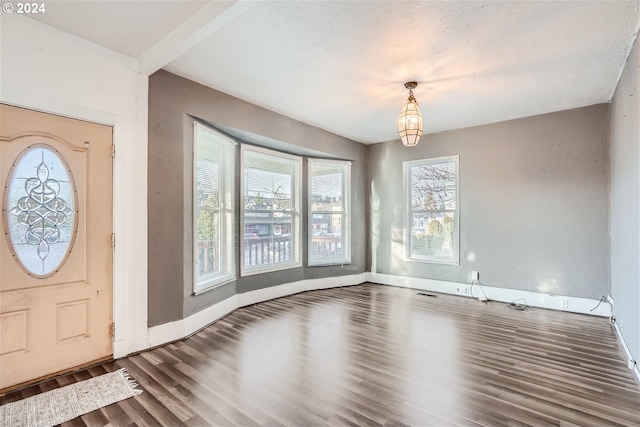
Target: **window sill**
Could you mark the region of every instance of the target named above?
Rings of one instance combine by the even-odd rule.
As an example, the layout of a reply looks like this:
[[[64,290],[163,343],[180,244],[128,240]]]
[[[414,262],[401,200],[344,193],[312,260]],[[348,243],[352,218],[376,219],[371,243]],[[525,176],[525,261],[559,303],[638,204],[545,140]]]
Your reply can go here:
[[[279,265],[265,268],[241,270],[241,277],[244,277],[273,272],[303,267],[301,262],[292,263],[280,264]]]
[[[452,265],[456,266],[460,265],[459,260],[452,260],[433,258],[406,257],[404,257],[404,261],[413,262],[426,263],[431,264]]]
[[[330,260],[326,262],[311,263],[311,262],[306,265],[309,267],[316,267],[337,266],[351,265],[351,260]]]
[[[212,281],[213,283],[198,288],[193,290],[192,295],[193,296],[201,295],[202,294],[218,288],[233,282],[237,280],[236,276],[235,276],[222,279],[222,281]]]

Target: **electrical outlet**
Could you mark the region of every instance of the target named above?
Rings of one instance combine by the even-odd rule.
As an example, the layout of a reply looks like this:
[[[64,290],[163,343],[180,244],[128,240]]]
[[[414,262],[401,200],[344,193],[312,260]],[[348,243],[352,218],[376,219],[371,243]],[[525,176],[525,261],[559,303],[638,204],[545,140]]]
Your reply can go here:
[[[472,280],[475,281],[479,281],[479,271],[472,271]]]
[[[620,332],[623,332],[624,328],[624,321],[621,319],[619,322],[619,326]]]
[[[562,309],[568,309],[569,305],[569,301],[565,299],[563,300],[562,301]]]
[[[469,288],[465,287],[464,290],[464,292],[467,296],[469,293]]]

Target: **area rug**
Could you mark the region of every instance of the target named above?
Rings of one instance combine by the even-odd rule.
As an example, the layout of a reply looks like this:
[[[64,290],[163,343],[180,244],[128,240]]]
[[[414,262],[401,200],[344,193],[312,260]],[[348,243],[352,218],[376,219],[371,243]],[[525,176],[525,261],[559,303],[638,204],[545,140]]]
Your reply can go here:
[[[129,375],[124,368],[116,371],[33,396],[25,399],[0,406],[0,426],[25,427],[51,427],[98,409],[142,393],[142,390],[137,389],[138,384]]]

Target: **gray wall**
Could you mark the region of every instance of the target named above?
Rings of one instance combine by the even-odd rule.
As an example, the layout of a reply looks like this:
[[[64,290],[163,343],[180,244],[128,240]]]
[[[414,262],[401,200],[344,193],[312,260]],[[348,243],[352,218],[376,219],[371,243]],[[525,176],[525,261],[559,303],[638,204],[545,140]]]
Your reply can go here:
[[[234,294],[305,279],[361,273],[365,271],[367,233],[365,191],[365,146],[267,110],[161,70],[149,77],[149,120],[148,209],[149,251],[148,255],[149,327],[186,317]],[[352,261],[350,265],[326,267],[306,267],[250,276],[197,296],[192,295],[192,144],[192,130],[193,116],[238,134],[252,135],[270,145],[275,145],[295,154],[313,153],[317,155],[352,160]],[[306,209],[306,168],[303,172],[303,219]],[[302,247],[307,248],[306,229],[307,222],[302,221],[303,236]]]
[[[601,295],[610,293],[609,276],[608,184],[609,162],[609,104],[602,104],[589,107],[424,136],[416,148],[406,148],[398,141],[370,146],[368,153],[372,238],[368,264],[374,272],[469,283],[472,269],[479,271],[482,284],[492,286],[599,299]],[[460,174],[460,266],[403,261],[403,161],[459,154]]]
[[[610,184],[611,204],[611,277],[612,295],[615,302],[614,310],[618,325],[629,348],[636,360],[640,359],[640,218],[640,102],[638,90],[640,59],[639,47],[636,41],[613,98],[611,108],[611,180]]]
[[[369,269],[376,272],[469,283],[472,269],[480,271],[482,283],[493,286],[599,299],[602,294],[610,294],[611,264],[609,260],[609,105],[605,104],[500,123],[424,136],[418,148],[405,148],[397,141],[365,146],[245,102],[161,70],[149,78],[149,326],[184,318],[232,295],[303,279],[360,273]],[[192,129],[194,116],[229,132],[300,155],[311,151],[316,155],[352,160],[353,264],[330,267],[304,267],[243,278],[197,297],[192,295],[191,187]],[[460,266],[418,263],[403,260],[403,226],[402,161],[458,154],[460,158]],[[630,167],[635,177],[635,201],[628,201],[626,184],[612,184],[612,189],[622,185],[623,202],[635,205],[635,265],[634,276],[628,279],[637,286],[620,298],[636,301],[630,310],[638,310],[638,175],[637,118],[634,152],[617,155],[622,162],[636,161]],[[627,212],[627,207],[619,208],[612,202],[612,212]],[[629,323],[640,326],[636,312]],[[308,244],[303,232],[303,249]],[[611,159],[617,171],[616,159]]]

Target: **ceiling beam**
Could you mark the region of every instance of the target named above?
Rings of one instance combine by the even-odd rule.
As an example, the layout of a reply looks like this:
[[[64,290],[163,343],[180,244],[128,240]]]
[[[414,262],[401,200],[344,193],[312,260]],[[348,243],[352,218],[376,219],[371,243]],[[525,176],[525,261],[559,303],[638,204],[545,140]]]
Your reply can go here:
[[[195,46],[220,28],[251,7],[253,2],[234,1],[211,1],[179,26],[138,58],[138,72],[144,75],[149,75],[162,68]]]

